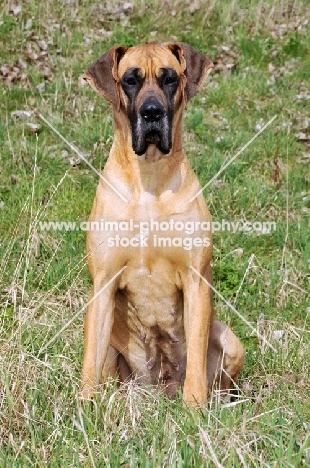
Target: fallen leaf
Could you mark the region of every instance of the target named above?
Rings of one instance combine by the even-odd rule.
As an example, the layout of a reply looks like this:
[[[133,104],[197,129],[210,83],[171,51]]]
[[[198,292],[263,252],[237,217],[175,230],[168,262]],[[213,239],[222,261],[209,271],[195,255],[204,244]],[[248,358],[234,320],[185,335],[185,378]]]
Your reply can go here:
[[[225,185],[225,182],[224,181],[219,179],[218,181],[217,179],[213,181],[212,184],[215,187],[221,187]]]
[[[200,9],[200,1],[198,0],[195,0],[191,1],[191,2],[189,6],[189,12],[192,14],[196,11]]]
[[[261,117],[257,123],[256,123],[254,127],[255,131],[257,131],[257,132],[261,130],[263,128],[264,124],[264,121]]]
[[[20,58],[19,60],[18,58],[18,62],[17,62],[19,66],[23,69],[27,69],[28,66],[26,61]]]
[[[9,74],[10,68],[7,64],[4,64],[0,69],[1,74],[5,77]]]
[[[69,163],[74,167],[81,164],[82,161],[81,160],[78,156],[73,156],[68,158]]]
[[[48,49],[48,45],[46,41],[42,40],[38,40],[37,42],[41,50],[46,51]]]
[[[35,61],[38,59],[38,54],[30,48],[28,49],[26,49],[28,50],[24,52],[24,56],[29,59]]]
[[[42,69],[42,74],[45,79],[50,79],[52,75],[50,68],[47,64],[45,64],[41,67],[38,67]]]
[[[12,65],[8,64],[4,64],[0,69],[0,80],[5,82],[10,86],[15,82],[24,80],[28,77],[25,74],[21,73],[21,67],[16,65],[18,65],[18,63],[16,63]]]
[[[62,150],[61,153],[61,157],[63,158],[67,158],[69,156],[69,152],[66,150]]]
[[[224,136],[219,136],[215,139],[215,143],[220,143],[224,138]]]
[[[301,157],[297,158],[297,162],[300,163],[305,164],[310,163],[310,153],[304,153]]]
[[[132,4],[134,3],[129,2],[125,2],[123,5],[123,10],[125,11],[132,10],[134,5]]]
[[[33,24],[33,20],[30,18],[29,18],[26,23],[25,28],[27,30],[31,28]]]
[[[244,381],[246,382],[242,383],[241,387],[243,391],[246,395],[253,395],[254,391],[254,388],[252,383],[248,381]]]
[[[39,84],[36,86],[36,88],[39,92],[43,92],[45,88],[45,86],[46,86],[44,82]]]
[[[280,341],[282,338],[284,334],[284,330],[274,330],[272,333],[273,338],[278,341]]]
[[[268,66],[268,72],[272,74],[276,72],[277,71],[277,67],[271,63],[269,63]]]
[[[237,65],[236,63],[231,63],[231,60],[232,56],[225,53],[226,54],[221,54],[217,55],[213,61],[215,66],[214,69],[215,72],[220,73],[223,71],[231,71],[235,69]]]
[[[307,134],[303,132],[299,132],[299,135],[298,133],[297,138],[299,141],[306,142],[310,141],[310,134]]]
[[[256,22],[252,22],[252,24],[251,22],[247,29],[247,32],[250,36],[253,32],[254,30],[255,32],[256,26]]]
[[[17,119],[26,119],[31,117],[35,114],[34,113],[33,111],[23,110],[18,110],[11,112],[11,117]]]
[[[11,174],[10,179],[10,183],[12,184],[16,184],[18,181],[18,176],[14,174]]]
[[[26,125],[28,128],[31,134],[37,134],[39,131],[41,127],[39,124],[33,123],[26,123]]]
[[[234,70],[232,69],[236,68],[236,64],[228,63],[230,64],[226,64],[226,69],[229,70]]]
[[[14,16],[18,16],[21,12],[21,4],[20,6],[17,2],[15,3],[11,6],[10,7],[9,12],[12,12]]]
[[[299,100],[308,99],[306,100],[310,99],[310,93],[309,93],[305,91],[302,91],[296,95],[296,99]]]

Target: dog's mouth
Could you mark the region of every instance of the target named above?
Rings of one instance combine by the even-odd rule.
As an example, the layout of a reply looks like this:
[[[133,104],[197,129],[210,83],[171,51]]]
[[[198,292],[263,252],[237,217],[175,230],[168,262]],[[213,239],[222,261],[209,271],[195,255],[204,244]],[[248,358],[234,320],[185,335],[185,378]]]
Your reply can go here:
[[[148,144],[156,144],[160,143],[161,139],[161,137],[160,132],[155,130],[150,130],[152,131],[147,132],[145,136],[145,142]]]
[[[158,148],[161,153],[166,154],[170,152],[172,146],[171,135],[171,127],[166,118],[160,122],[155,124],[149,125],[139,125],[139,123],[136,125],[132,125],[132,141],[133,149],[138,156],[144,155],[149,145],[154,145]]]
[[[149,145],[154,145],[158,148],[161,153],[166,154],[170,153],[171,147],[171,139],[169,139],[169,135],[163,135],[163,132],[156,130],[152,130],[145,133],[144,138],[141,134],[139,139],[133,141],[133,148],[136,154],[140,156],[144,155]]]

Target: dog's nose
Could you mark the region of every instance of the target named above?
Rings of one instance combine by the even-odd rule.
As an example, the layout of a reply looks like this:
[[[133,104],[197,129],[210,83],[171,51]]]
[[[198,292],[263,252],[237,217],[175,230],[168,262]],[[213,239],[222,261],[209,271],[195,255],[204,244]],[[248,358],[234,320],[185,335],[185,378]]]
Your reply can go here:
[[[140,114],[145,121],[148,122],[156,122],[158,121],[163,117],[165,113],[165,109],[161,103],[157,101],[147,101],[141,106],[140,110]]]

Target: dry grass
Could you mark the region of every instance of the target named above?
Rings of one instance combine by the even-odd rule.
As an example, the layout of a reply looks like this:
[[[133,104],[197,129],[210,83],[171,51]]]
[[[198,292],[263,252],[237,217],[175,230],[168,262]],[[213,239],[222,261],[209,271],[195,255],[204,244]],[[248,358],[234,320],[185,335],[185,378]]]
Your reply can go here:
[[[306,466],[310,463],[309,332],[309,305],[307,301],[309,245],[306,219],[309,213],[309,129],[308,120],[309,40],[309,7],[301,2],[267,1],[216,2],[212,0],[198,2],[168,1],[163,3],[138,1],[126,10],[123,2],[60,2],[51,0],[43,4],[24,1],[20,12],[14,9],[19,3],[5,2],[0,23],[2,67],[0,84],[2,119],[0,123],[0,135],[3,141],[0,172],[1,252],[0,285],[0,383],[0,466],[168,467],[225,466],[229,467]],[[214,220],[276,220],[278,230],[270,235],[222,232],[215,235],[214,272],[216,287],[275,348],[276,353],[261,340],[217,296],[216,305],[217,316],[231,325],[246,347],[247,355],[235,401],[221,402],[215,393],[204,410],[193,414],[183,407],[181,396],[173,403],[159,393],[133,382],[120,388],[113,381],[100,390],[94,402],[81,406],[76,398],[82,357],[83,313],[61,333],[56,335],[86,303],[90,285],[85,265],[84,232],[40,232],[38,220],[86,220],[89,213],[97,182],[91,170],[39,120],[36,109],[75,144],[99,171],[104,165],[112,139],[110,108],[78,80],[81,73],[92,60],[114,43],[134,44],[148,40],[170,40],[175,37],[210,54],[217,66],[208,86],[188,105],[184,134],[185,147],[201,183],[205,184],[274,114],[278,115],[274,125],[237,159],[205,193]],[[24,119],[11,113],[20,110],[30,112]]]

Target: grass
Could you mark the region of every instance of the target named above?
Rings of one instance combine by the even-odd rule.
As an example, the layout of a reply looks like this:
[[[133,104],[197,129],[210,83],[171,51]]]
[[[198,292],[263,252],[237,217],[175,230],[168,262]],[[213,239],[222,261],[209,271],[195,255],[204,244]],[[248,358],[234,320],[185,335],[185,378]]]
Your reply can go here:
[[[164,2],[136,1],[125,11],[123,2],[59,1],[36,2],[25,0],[19,14],[8,1],[1,7],[0,32],[1,68],[1,80],[0,251],[1,255],[0,290],[1,361],[0,366],[0,465],[4,467],[79,467],[197,467],[204,466],[247,467],[266,466],[293,467],[306,466],[310,464],[309,305],[306,292],[309,275],[309,128],[308,119],[310,64],[309,28],[310,11],[307,2],[274,0],[202,1],[195,11],[189,12],[190,2],[174,1]],[[276,121],[246,149],[204,192],[214,220],[276,221],[277,229],[268,234],[224,231],[215,233],[213,262],[215,286],[278,351],[273,352],[216,296],[216,316],[230,324],[246,348],[246,360],[238,383],[239,395],[236,401],[219,403],[215,394],[203,411],[193,414],[183,407],[180,395],[175,403],[135,383],[119,388],[111,381],[94,402],[81,408],[76,398],[82,357],[83,313],[43,353],[39,352],[86,302],[90,284],[85,264],[85,233],[81,231],[40,231],[38,221],[47,220],[83,221],[88,217],[99,178],[33,113],[24,119],[14,116],[13,111],[39,111],[87,156],[88,160],[99,170],[104,166],[112,140],[111,108],[78,79],[87,65],[115,43],[132,45],[154,39],[158,41],[181,40],[208,53],[217,65],[200,94],[189,103],[184,122],[184,146],[202,186],[276,114]],[[226,63],[236,65],[229,71]],[[29,123],[41,126],[34,130]]]

